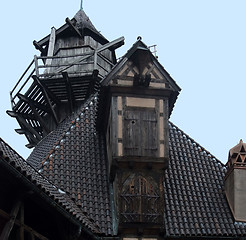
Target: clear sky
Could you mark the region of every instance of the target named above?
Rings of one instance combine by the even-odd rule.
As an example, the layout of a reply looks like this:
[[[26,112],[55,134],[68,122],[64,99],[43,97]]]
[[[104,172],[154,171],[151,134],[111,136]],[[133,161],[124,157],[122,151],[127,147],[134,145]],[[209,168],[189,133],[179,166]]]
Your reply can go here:
[[[159,61],[175,80],[182,89],[171,117],[171,121],[220,160],[226,163],[229,149],[238,143],[241,138],[246,142],[245,120],[246,116],[245,106],[246,76],[245,67],[246,59],[246,31],[245,27],[246,21],[246,0],[155,0],[151,1],[143,0],[84,0],[84,9],[97,29],[110,41],[122,36],[126,39],[125,44],[118,52],[118,57],[124,54],[136,40],[138,36],[142,36],[142,41],[149,45],[157,44]],[[32,40],[39,40],[49,34],[52,26],[57,28],[64,24],[66,17],[72,18],[80,8],[80,0],[44,0],[40,1],[28,0],[20,1],[1,1],[0,8],[1,35],[0,40],[1,51],[0,66],[1,71],[0,108],[0,136],[18,152],[24,157],[28,156],[30,152],[25,146],[28,141],[13,130],[18,127],[17,122],[5,113],[10,108],[9,92],[32,60],[34,55],[38,53],[32,45]]]

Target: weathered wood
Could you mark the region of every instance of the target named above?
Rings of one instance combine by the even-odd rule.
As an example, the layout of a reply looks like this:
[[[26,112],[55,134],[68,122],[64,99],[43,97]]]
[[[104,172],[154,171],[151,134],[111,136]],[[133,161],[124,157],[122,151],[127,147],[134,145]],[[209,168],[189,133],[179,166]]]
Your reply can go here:
[[[73,92],[70,81],[69,80],[68,74],[67,72],[63,72],[62,74],[64,79],[67,91],[68,100],[69,102],[70,112],[72,113],[75,107],[75,101]]]
[[[62,67],[59,68],[54,71],[54,73],[61,73],[74,65],[74,64],[79,63],[87,59],[93,55],[93,51],[92,53],[85,56],[79,58],[73,61],[66,66]]]
[[[50,65],[52,61],[52,59],[48,57],[53,57],[54,51],[55,42],[56,38],[56,29],[53,27],[52,26],[50,35],[49,44],[48,51],[46,60],[45,65]],[[47,70],[49,74],[50,69],[48,68]]]
[[[157,119],[155,109],[145,108],[127,107],[124,113],[124,132],[123,136],[124,156],[151,156],[156,157],[158,152],[157,129],[158,128],[157,123]]]
[[[45,51],[43,47],[35,40],[34,39],[33,44],[37,50],[38,50],[42,53],[45,54]]]
[[[16,117],[17,120],[20,124],[22,128],[28,132],[28,135],[35,144],[37,144],[41,139],[42,138],[38,132],[26,122],[24,118],[19,114],[17,114]]]
[[[163,118],[164,124],[163,122],[164,126],[164,157],[169,158],[169,121],[168,123],[169,115],[169,109],[168,100],[166,99],[164,99],[163,104]]]
[[[33,113],[37,120],[40,124],[46,133],[46,134],[50,132],[51,129],[49,129],[47,124],[40,115],[38,111],[37,112],[36,107],[37,103],[33,101],[29,98],[23,95],[19,94],[18,97],[22,100],[26,102],[30,107]]]
[[[112,152],[115,157],[116,156],[118,155],[118,122],[118,109],[117,105],[118,105],[117,97],[115,96],[113,96],[111,106],[112,116],[111,114],[112,119],[111,123],[112,125],[111,133],[110,140],[111,138]]]
[[[25,134],[27,132],[25,130],[21,129],[15,129],[16,132],[21,135],[21,134]]]
[[[29,97],[26,97],[26,96],[19,93],[18,95],[19,99],[23,101],[29,105],[30,107],[30,105],[34,106],[40,110],[45,111],[43,112],[49,113],[52,111],[44,105],[39,103],[39,102],[34,100]]]
[[[51,93],[48,89],[49,88],[45,88],[41,83],[38,77],[37,76],[33,76],[34,81],[36,81],[36,83],[41,87],[45,100],[46,98],[47,105],[48,105],[50,109],[52,114],[50,115],[52,116],[54,120],[56,125],[57,125],[59,121],[58,122],[58,117],[52,105],[49,97],[51,97],[51,98],[56,104],[60,104],[60,100],[56,98],[54,94]]]
[[[4,227],[4,228],[0,237],[0,240],[6,240],[8,239],[13,227],[18,213],[21,205],[21,201],[19,199],[14,205],[12,209],[10,214],[10,218],[9,220]]]
[[[97,69],[97,60],[98,54],[97,49],[94,54],[94,68],[93,66],[94,70]]]
[[[34,56],[35,70],[36,76],[39,77],[39,72],[38,63],[38,59],[36,55]]]
[[[20,208],[20,225],[19,234],[19,238],[20,240],[24,240],[24,204],[23,202]]]
[[[72,21],[68,18],[66,18],[66,22],[70,27],[71,28],[72,28],[77,35],[81,38],[83,37],[77,28],[74,26]]]
[[[16,219],[15,220],[14,224],[18,226],[21,226],[22,225],[25,231],[29,232],[32,236],[33,238],[31,239],[34,239],[34,235],[35,236],[40,239],[43,240],[47,240],[49,239],[45,237],[41,234],[36,231],[30,227],[26,225],[21,223],[20,220]],[[0,216],[1,216],[6,219],[9,220],[11,220],[11,215],[0,209]],[[0,240],[4,240],[2,239],[0,238]]]

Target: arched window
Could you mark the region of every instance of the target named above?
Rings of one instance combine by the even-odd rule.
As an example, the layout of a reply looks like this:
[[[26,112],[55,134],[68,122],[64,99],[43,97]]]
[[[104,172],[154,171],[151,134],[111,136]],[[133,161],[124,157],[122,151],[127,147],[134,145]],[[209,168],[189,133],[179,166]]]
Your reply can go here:
[[[131,174],[125,181],[122,186],[122,190],[120,194],[120,217],[122,223],[144,222],[149,223],[160,223],[162,219],[163,205],[161,207],[160,200],[160,188],[156,182],[150,177],[145,177],[140,174]]]

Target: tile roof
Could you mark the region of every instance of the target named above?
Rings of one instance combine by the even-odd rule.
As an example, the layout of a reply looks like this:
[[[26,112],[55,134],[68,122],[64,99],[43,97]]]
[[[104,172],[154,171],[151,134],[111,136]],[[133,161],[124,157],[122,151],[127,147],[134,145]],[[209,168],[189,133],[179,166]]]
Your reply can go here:
[[[89,230],[94,233],[98,233],[99,231],[92,221],[88,219],[88,217],[84,215],[82,211],[75,203],[66,192],[63,191],[43,176],[27,162],[16,152],[6,143],[0,138],[0,161],[5,164],[9,166],[10,168],[14,169],[24,176],[27,180],[37,187],[41,191],[46,194],[47,198],[53,200],[53,207],[57,204],[62,208],[68,213],[70,214],[70,219],[72,216],[76,219],[84,226]]]
[[[96,119],[98,99],[96,93],[88,99],[78,111],[60,125],[59,128],[51,133],[40,142],[28,159],[29,162],[34,166],[48,179],[61,189],[69,194],[86,216],[94,222],[95,226],[99,228],[101,233],[108,235],[112,235],[112,224],[109,185],[106,166],[107,166],[105,154],[105,144],[103,134],[96,130]]]
[[[165,221],[166,235],[172,237],[192,237],[206,236],[227,237],[246,236],[246,223],[235,222],[232,215],[227,202],[224,191],[224,178],[226,170],[225,166],[211,154],[178,128],[174,124],[170,123],[170,161],[168,170],[166,170],[164,183],[165,195],[164,217]],[[54,131],[44,138],[29,157],[29,162],[34,166],[41,171],[44,176],[51,182],[67,193],[86,216],[94,222],[94,226],[99,228],[100,233],[108,235],[113,235],[113,221],[111,215],[110,194],[110,190],[107,173],[107,166],[105,150],[106,149],[103,134],[97,131],[95,125],[98,101],[97,94],[94,94],[80,109],[64,122]]]
[[[170,160],[169,167],[165,174],[165,180],[164,184],[165,194],[165,213],[167,236],[219,236],[223,237],[246,236],[246,223],[235,223],[228,204],[226,198],[224,190],[224,178],[226,169],[224,165],[212,155],[174,125],[170,122]]]

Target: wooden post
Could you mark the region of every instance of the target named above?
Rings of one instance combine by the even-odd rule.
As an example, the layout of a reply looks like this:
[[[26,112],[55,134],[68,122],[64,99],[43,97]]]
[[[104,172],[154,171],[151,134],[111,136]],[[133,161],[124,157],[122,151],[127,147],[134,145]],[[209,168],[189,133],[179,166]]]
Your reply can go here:
[[[47,57],[53,57],[54,51],[55,42],[56,38],[56,30],[53,26],[51,29],[50,39],[49,40],[49,45],[48,50]],[[46,66],[51,65],[52,60],[51,58],[47,58],[45,64]],[[48,68],[47,71],[48,73],[52,72],[51,71],[50,72],[51,68]]]
[[[97,59],[98,55],[96,54],[98,54],[97,50],[95,50],[94,57],[94,70],[97,70]]]
[[[20,208],[20,225],[19,234],[19,238],[20,240],[24,240],[24,203],[23,203]]]
[[[38,59],[36,55],[34,56],[35,68],[36,76],[39,77],[39,73],[38,64]]]
[[[8,240],[8,239],[13,227],[18,213],[21,205],[21,201],[17,201],[14,205],[11,211],[10,215],[10,219],[6,224],[4,228],[0,237],[0,240]]]

